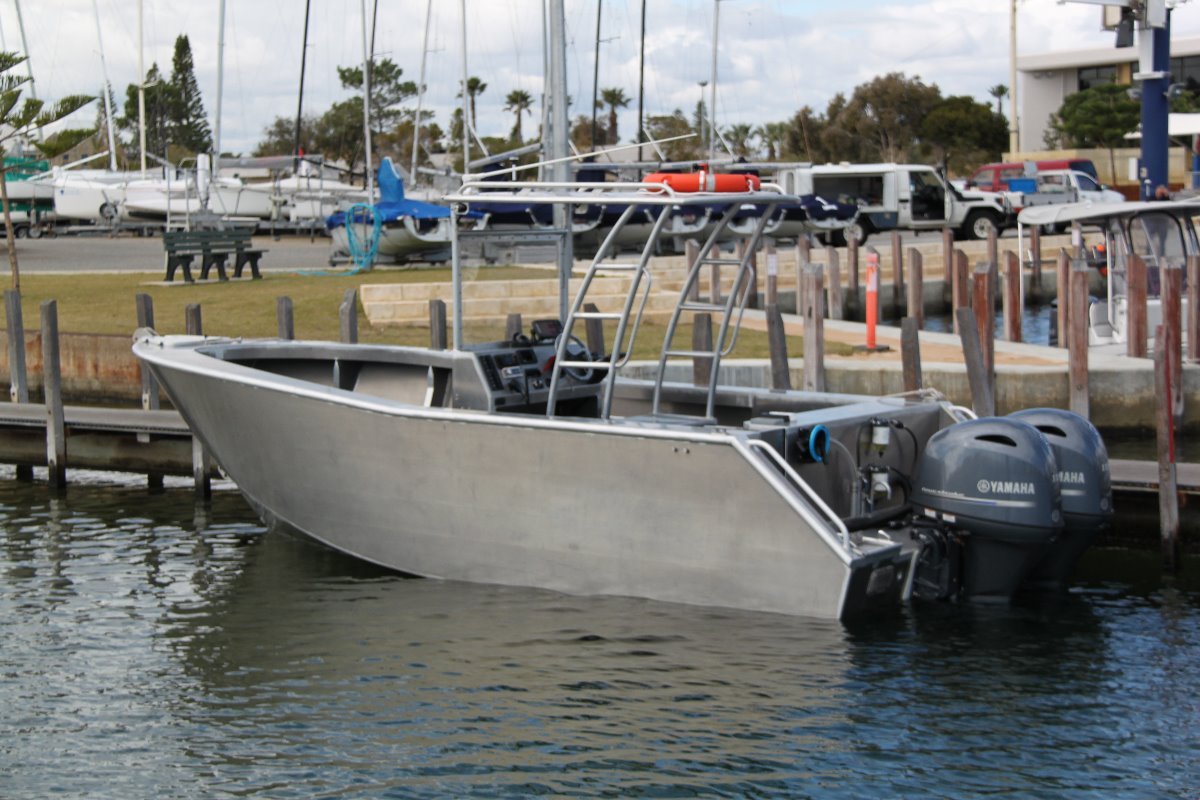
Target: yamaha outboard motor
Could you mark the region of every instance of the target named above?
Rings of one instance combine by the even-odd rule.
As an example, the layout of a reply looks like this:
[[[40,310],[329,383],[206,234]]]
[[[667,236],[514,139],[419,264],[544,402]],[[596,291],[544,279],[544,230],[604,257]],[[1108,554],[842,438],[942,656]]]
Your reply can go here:
[[[1063,526],[1058,468],[1046,438],[1028,423],[1008,418],[982,418],[947,427],[931,437],[917,467],[912,496],[913,509],[960,533],[963,539],[962,590],[966,597],[1006,599],[1013,594],[1059,535]]]
[[[1030,581],[1036,588],[1050,590],[1062,588],[1082,554],[1100,532],[1110,526],[1114,514],[1108,456],[1103,442],[1096,428],[1082,416],[1061,409],[1041,408],[1016,412],[1008,416],[1033,425],[1046,439],[1055,455],[1060,477],[1064,533],[1030,575]]]

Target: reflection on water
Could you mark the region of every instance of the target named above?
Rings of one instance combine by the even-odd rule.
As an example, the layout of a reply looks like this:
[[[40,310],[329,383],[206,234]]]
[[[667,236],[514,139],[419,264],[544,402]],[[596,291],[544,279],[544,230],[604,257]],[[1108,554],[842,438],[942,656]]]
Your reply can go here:
[[[1191,582],[1163,585],[1152,554],[1099,552],[1088,559],[1079,589],[1050,606],[923,607],[857,625],[612,598],[577,598],[533,590],[401,579],[285,534],[264,532],[234,493],[222,490],[199,516],[186,489],[150,495],[138,487],[73,485],[63,499],[51,499],[44,488],[0,480],[0,617],[4,627],[0,687],[4,796],[204,797],[225,794],[289,797],[636,796],[1193,797],[1200,788],[1200,733],[1192,674],[1200,652],[1200,563],[1190,562]]]

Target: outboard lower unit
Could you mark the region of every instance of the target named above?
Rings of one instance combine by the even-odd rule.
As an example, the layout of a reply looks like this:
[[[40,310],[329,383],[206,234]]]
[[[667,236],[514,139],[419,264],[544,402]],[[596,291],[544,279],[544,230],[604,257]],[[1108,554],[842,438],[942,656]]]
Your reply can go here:
[[[944,541],[961,540],[961,591],[966,597],[1008,599],[1046,554],[1063,531],[1059,470],[1047,438],[1029,423],[1009,418],[982,418],[947,427],[931,437],[918,464],[913,482],[912,507],[918,518],[927,518],[935,527],[958,535],[943,537]],[[919,569],[915,579],[942,583],[941,576],[922,576]]]
[[[1110,526],[1114,515],[1109,464],[1106,448],[1096,428],[1082,416],[1061,409],[1041,408],[1016,412],[1007,416],[1033,425],[1047,440],[1055,456],[1060,478],[1064,529],[1063,534],[1033,571],[1028,580],[1033,587],[1044,590],[1055,590],[1063,588],[1081,555],[1101,531]]]

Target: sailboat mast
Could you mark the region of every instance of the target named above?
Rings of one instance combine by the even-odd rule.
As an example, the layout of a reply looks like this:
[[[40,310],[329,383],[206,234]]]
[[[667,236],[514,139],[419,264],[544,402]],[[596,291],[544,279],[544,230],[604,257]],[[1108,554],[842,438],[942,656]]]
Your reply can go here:
[[[550,153],[551,159],[562,159],[551,166],[550,176],[553,181],[565,182],[570,180],[570,167],[567,162],[569,133],[567,104],[566,43],[564,0],[549,0],[550,63],[549,82],[549,95],[551,104],[550,131],[552,135]],[[568,235],[563,238],[563,244],[559,251],[559,319],[566,319],[568,310],[569,280],[573,267],[574,258],[572,237]],[[569,230],[571,222],[568,206],[557,202],[554,206],[554,226],[561,230]]]
[[[470,133],[473,121],[470,117],[470,108],[468,88],[467,27],[466,0],[460,0],[460,4],[462,20],[461,28],[462,50],[462,98],[463,102],[462,117],[463,161],[462,173],[466,175],[469,170]]]
[[[214,141],[213,145],[214,153],[213,169],[215,173],[219,173],[219,162],[221,151],[221,133],[224,61],[225,35],[225,0],[219,0],[218,31],[217,93],[216,98],[214,134]]]
[[[638,108],[637,136],[636,141],[640,144],[644,138],[643,126],[644,96],[644,73],[646,26],[646,0],[642,0],[641,9],[641,22],[639,64],[639,85]],[[642,147],[638,146],[637,161],[643,161]]]
[[[110,165],[110,169],[115,172],[117,168],[115,139],[110,98],[110,85],[107,71],[98,4],[98,0],[93,0],[93,6],[97,29],[97,34],[100,51],[103,79],[103,101],[105,112]]]
[[[146,170],[146,138],[145,79],[144,56],[143,17],[143,1],[139,0],[137,21],[138,51],[138,114],[140,170],[144,178]]]
[[[26,67],[29,79],[31,96],[35,99],[37,98],[31,63],[22,12],[19,0],[15,0],[16,11],[23,50],[26,58]]]
[[[708,156],[710,160],[715,158],[716,139],[715,120],[716,93],[717,83],[717,49],[719,22],[719,8],[720,0],[714,0],[713,30],[711,64],[710,96],[709,111],[709,129]]]
[[[365,147],[364,160],[368,202],[374,202],[374,184],[372,170],[371,153],[372,147],[370,125],[370,93],[371,89],[370,76],[371,53],[369,47],[367,28],[366,0],[361,0],[363,48],[364,54],[363,87],[363,114]]]
[[[421,64],[418,86],[416,113],[414,119],[414,126],[410,176],[410,180],[415,186],[416,180],[420,135],[423,92],[424,93],[432,7],[432,0],[427,0]]]
[[[601,41],[601,18],[602,0],[597,0],[596,27],[594,58],[594,68],[591,125],[591,150],[596,150],[597,128],[598,85],[599,63],[599,49]]]
[[[310,14],[311,0],[306,0],[301,64],[298,102],[295,129],[293,154],[299,158],[301,145],[301,126],[304,85]]]

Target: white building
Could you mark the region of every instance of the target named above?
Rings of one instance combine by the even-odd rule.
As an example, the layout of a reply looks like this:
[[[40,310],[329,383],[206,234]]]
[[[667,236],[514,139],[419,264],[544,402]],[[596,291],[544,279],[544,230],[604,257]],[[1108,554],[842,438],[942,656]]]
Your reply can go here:
[[[1050,115],[1058,111],[1067,96],[1094,85],[1105,83],[1130,84],[1137,69],[1138,52],[1136,47],[1121,48],[1107,47],[1019,56],[1017,61],[1018,79],[1018,122],[1019,148],[1022,152],[1039,151],[1047,148],[1044,139]],[[1173,82],[1183,83],[1191,91],[1200,91],[1200,37],[1172,39],[1170,68]]]

